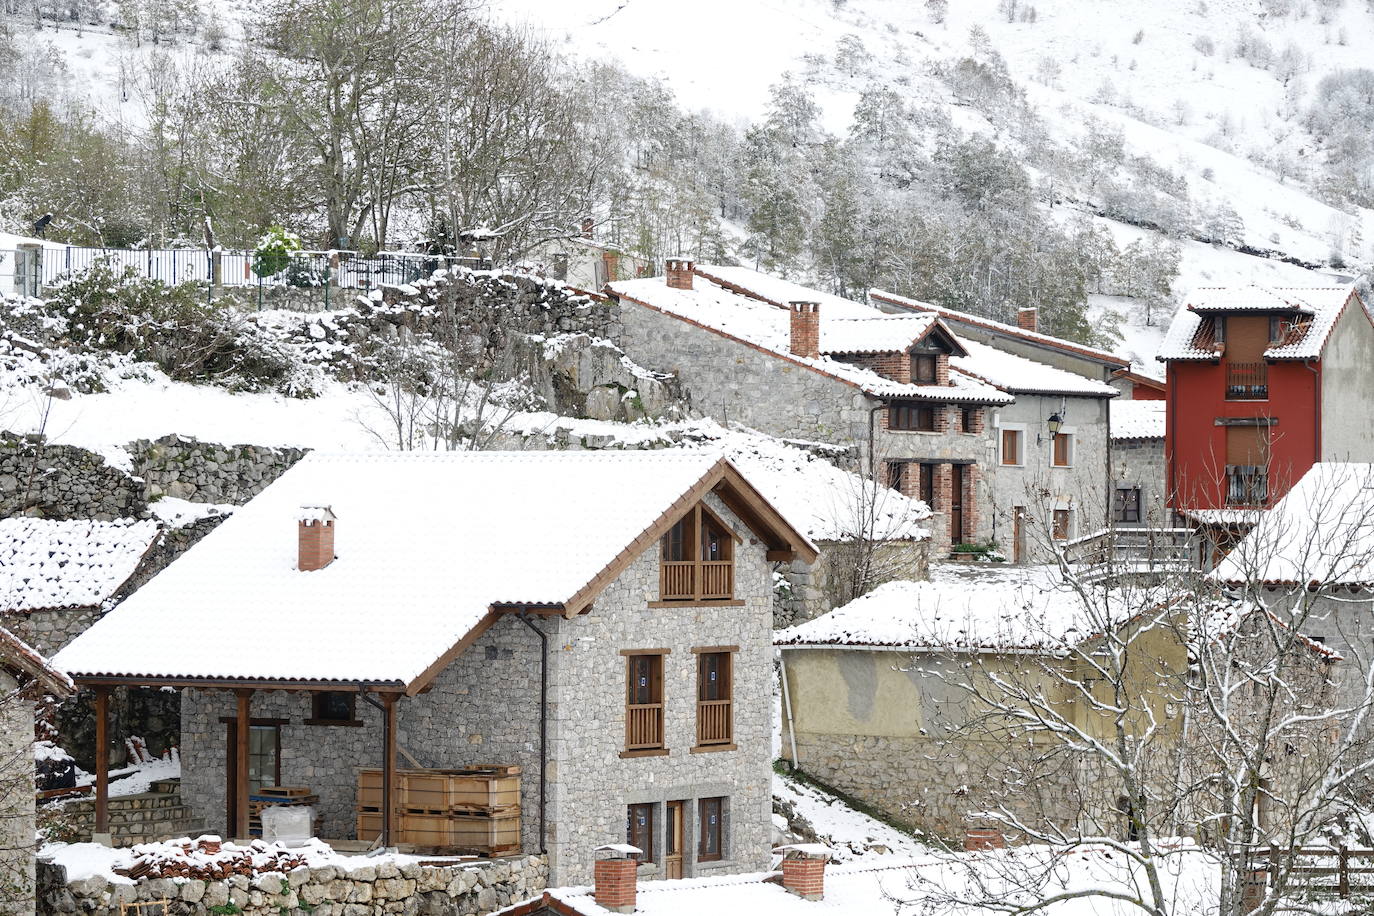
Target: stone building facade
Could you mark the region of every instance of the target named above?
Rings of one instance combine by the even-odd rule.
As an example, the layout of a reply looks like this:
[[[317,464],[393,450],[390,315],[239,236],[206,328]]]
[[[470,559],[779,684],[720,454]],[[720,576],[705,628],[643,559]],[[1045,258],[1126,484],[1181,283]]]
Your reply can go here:
[[[628,806],[651,806],[653,839],[642,874],[663,876],[665,865],[667,805],[681,802],[683,875],[757,871],[767,866],[771,831],[771,721],[773,569],[766,538],[711,491],[702,504],[740,537],[734,552],[734,598],[730,601],[666,603],[660,600],[661,545],[656,539],[601,588],[590,611],[569,619],[555,613],[526,619],[504,614],[450,662],[424,692],[397,700],[397,745],[403,756],[424,767],[447,768],[481,764],[518,765],[522,768],[522,845],[524,853],[547,852],[552,884],[589,882],[597,846],[627,840]],[[276,729],[268,744],[279,747],[273,776],[284,784],[309,786],[320,798],[324,836],[354,837],[358,767],[380,766],[384,745],[379,712],[358,697],[352,724],[321,725],[313,721],[310,693],[259,690],[250,699],[254,725]],[[226,744],[237,701],[230,690],[185,689],[182,702],[182,799],[214,829],[226,829]],[[641,653],[661,656],[664,749],[651,752],[627,751],[627,655]],[[698,655],[700,651],[729,654],[733,722],[730,744],[698,746]],[[697,855],[701,801],[718,804],[723,823],[720,857]],[[546,797],[540,798],[541,642],[535,627],[547,636],[548,670]]]

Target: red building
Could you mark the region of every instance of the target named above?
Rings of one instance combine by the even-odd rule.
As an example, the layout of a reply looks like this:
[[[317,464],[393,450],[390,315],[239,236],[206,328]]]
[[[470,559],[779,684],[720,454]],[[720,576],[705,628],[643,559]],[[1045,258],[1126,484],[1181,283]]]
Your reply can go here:
[[[1272,506],[1317,461],[1370,461],[1374,455],[1374,324],[1352,287],[1267,288],[1246,286],[1198,289],[1174,318],[1158,358],[1167,365],[1166,484],[1171,508],[1204,524],[1230,525],[1245,518],[1227,510]]]

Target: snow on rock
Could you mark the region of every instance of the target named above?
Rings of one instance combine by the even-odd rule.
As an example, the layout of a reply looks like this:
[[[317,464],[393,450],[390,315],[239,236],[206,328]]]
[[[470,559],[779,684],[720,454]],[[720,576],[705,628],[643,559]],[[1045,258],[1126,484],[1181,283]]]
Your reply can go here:
[[[155,521],[124,521],[104,522],[85,520],[58,521],[24,517],[0,518],[0,610],[26,610],[97,606],[109,599],[132,574],[159,534]]]
[[[165,496],[149,504],[149,508],[153,515],[170,527],[181,527],[205,518],[231,514],[239,507],[233,504],[198,503],[179,498]]]
[[[821,848],[826,850],[835,862],[880,860],[894,856],[912,856],[927,851],[928,847],[910,835],[850,807],[838,799],[811,785],[789,777],[775,774],[772,780],[774,800],[788,806],[811,827]]]
[[[1133,400],[1125,401],[1117,400],[1111,406],[1111,438],[1121,440],[1162,439],[1165,434],[1166,410],[1167,401],[1161,400]]]

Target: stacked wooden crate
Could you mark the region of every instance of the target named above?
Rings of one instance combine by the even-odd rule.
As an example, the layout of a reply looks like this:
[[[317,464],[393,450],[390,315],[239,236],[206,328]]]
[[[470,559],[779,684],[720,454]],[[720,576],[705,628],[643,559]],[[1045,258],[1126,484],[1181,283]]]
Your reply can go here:
[[[516,766],[480,766],[457,769],[418,769],[396,770],[394,788],[398,835],[394,842],[494,855],[517,853],[520,848],[520,768]],[[358,777],[357,838],[370,840],[380,834],[382,826],[382,780],[380,768],[359,768]]]
[[[275,806],[298,806],[317,805],[319,800],[309,787],[275,786],[263,786],[251,793],[249,797],[249,836],[259,837],[263,835],[261,813],[265,808]],[[316,836],[320,835],[322,818],[317,807],[312,824],[312,831]]]

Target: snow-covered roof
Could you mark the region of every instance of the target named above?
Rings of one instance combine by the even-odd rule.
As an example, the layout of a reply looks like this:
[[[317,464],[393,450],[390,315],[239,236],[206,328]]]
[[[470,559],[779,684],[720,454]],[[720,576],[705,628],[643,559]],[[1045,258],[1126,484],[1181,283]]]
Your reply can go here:
[[[22,517],[0,519],[0,613],[60,608],[97,606],[108,600],[127,581],[158,536],[158,524],[152,521],[124,521],[106,522],[83,520],[62,521]]]
[[[1106,398],[1117,397],[1120,392],[1108,383],[1095,380],[1017,355],[974,341],[962,341],[969,355],[951,357],[951,366],[1011,393],[1032,393]]]
[[[66,697],[75,691],[74,685],[69,676],[54,666],[38,652],[7,629],[0,627],[0,666],[9,669],[26,681],[34,680],[48,693],[58,697]]]
[[[732,431],[709,445],[724,449],[732,462],[776,508],[813,541],[927,539],[930,533],[923,524],[932,515],[926,504],[840,468],[824,458],[767,437]]]
[[[720,453],[673,450],[650,452],[542,452],[310,454],[59,653],[55,662],[76,676],[129,676],[154,680],[239,679],[258,682],[343,681],[422,687],[443,655],[485,621],[493,605],[556,604],[571,614],[584,607],[617,569],[650,545],[645,539],[670,522],[672,508],[718,484],[739,491],[750,486]],[[297,570],[299,508],[327,504],[335,514],[335,559],[321,570]],[[776,515],[765,538],[810,558],[815,548]]]
[[[1253,526],[1211,574],[1220,581],[1235,583],[1250,581],[1280,585],[1331,585],[1374,586],[1374,463],[1315,463],[1276,505],[1258,517]]]
[[[796,301],[816,302],[820,305],[822,314],[838,318],[868,318],[882,315],[882,311],[867,304],[817,290],[746,267],[697,264],[694,273],[720,285],[784,308]]]
[[[1255,524],[1262,515],[1264,510],[1253,508],[1185,508],[1181,507],[1177,509],[1179,514],[1198,524],[1212,526],[1222,526],[1232,528],[1243,528]]]
[[[690,291],[668,287],[662,277],[616,282],[606,288],[613,294],[740,341],[848,383],[876,397],[924,399],[945,402],[1002,405],[1014,399],[993,386],[967,376],[952,374],[949,386],[904,384],[890,380],[870,369],[853,365],[824,354],[813,359],[790,353],[790,312],[785,308],[726,288],[697,275]],[[914,327],[901,316],[887,316],[870,309],[874,317],[866,320],[885,323],[867,334],[888,335],[885,322],[894,321],[892,338],[903,336]],[[824,344],[831,319],[827,317],[826,305],[822,303],[820,313],[821,339]],[[852,337],[860,333],[851,328],[839,333]]]
[[[932,568],[932,581],[891,581],[839,608],[810,621],[775,633],[774,644],[786,647],[839,645],[938,651],[1021,650],[1061,651],[1098,631],[1076,593],[1049,567],[969,568],[948,565]]]
[[[950,309],[875,288],[868,291],[870,299],[902,308],[919,312],[931,312],[947,320],[972,326],[1003,336],[1013,337],[1041,346],[1070,353],[1116,367],[1129,367],[1129,361],[1109,352],[1071,342],[1043,333],[1025,330],[1017,326],[960,311]]]
[[[1111,435],[1113,439],[1125,440],[1160,439],[1165,437],[1166,408],[1167,402],[1163,400],[1117,400],[1111,406]]]
[[[821,333],[819,347],[823,354],[853,354],[905,352],[937,322],[937,316],[903,316],[830,319],[826,316],[822,307]]]
[[[1268,312],[1287,311],[1299,313],[1294,328],[1287,336],[1264,351],[1264,358],[1278,360],[1316,359],[1320,355],[1330,334],[1346,305],[1355,295],[1353,287],[1348,285],[1320,287],[1291,287],[1273,288],[1248,286],[1199,288],[1193,292],[1175,314],[1157,356],[1163,362],[1177,360],[1190,361],[1218,359],[1220,349],[1209,339],[1202,339],[1204,315],[1243,312]]]

